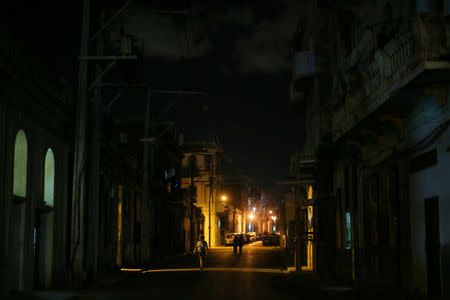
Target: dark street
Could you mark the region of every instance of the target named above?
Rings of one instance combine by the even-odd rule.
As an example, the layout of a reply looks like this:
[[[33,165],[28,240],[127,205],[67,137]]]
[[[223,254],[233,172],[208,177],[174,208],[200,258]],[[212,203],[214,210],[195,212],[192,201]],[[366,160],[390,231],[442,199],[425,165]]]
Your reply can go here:
[[[0,299],[317,299],[430,299],[450,297],[450,86],[450,0],[238,0],[220,1],[188,0],[132,0],[24,1],[4,0],[0,12],[0,220]]]
[[[310,282],[310,280],[298,278],[290,274],[288,270],[281,270],[283,258],[281,247],[262,247],[260,241],[249,245],[245,245],[241,256],[233,254],[233,247],[219,247],[211,249],[206,259],[205,269],[201,272],[198,267],[193,268],[195,256],[188,255],[181,257],[174,257],[168,260],[168,268],[160,269],[151,268],[142,272],[122,272],[120,276],[114,278],[110,282],[106,281],[103,286],[91,289],[79,294],[81,299],[147,299],[151,296],[155,299],[301,299],[307,296],[310,299],[317,299],[327,296],[334,296],[332,290],[328,291]],[[344,287],[339,293],[349,289]],[[301,289],[301,296],[296,292]]]

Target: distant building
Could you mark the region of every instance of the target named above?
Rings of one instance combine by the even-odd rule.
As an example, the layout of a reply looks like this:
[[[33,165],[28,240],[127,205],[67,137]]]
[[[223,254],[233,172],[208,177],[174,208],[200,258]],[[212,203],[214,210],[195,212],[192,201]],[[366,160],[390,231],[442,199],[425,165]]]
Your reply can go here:
[[[185,228],[190,231],[191,241],[190,248],[193,249],[200,233],[204,234],[206,240],[211,247],[217,246],[221,244],[221,223],[217,213],[224,212],[224,207],[221,201],[221,197],[219,188],[223,182],[221,171],[223,153],[217,146],[206,142],[192,142],[184,145],[183,149],[184,157],[182,163],[182,189],[188,191],[190,207],[192,211],[197,211],[197,217],[190,220],[190,225]]]

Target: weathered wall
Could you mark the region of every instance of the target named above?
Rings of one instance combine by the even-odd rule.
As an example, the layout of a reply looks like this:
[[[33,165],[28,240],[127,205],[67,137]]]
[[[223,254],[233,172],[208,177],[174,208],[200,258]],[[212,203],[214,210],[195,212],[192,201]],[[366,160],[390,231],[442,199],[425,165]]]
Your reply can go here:
[[[439,220],[441,259],[441,286],[443,295],[450,295],[449,285],[450,279],[449,269],[450,267],[450,255],[449,251],[450,237],[450,222],[448,216],[450,212],[450,186],[447,179],[449,177],[450,163],[450,154],[448,150],[450,138],[450,131],[448,128],[437,141],[421,151],[411,155],[411,158],[433,149],[437,149],[437,164],[411,174],[409,178],[409,183],[411,223],[412,277],[413,286],[423,293],[427,292],[427,265],[425,239],[425,224],[424,203],[425,199],[433,197],[439,197]],[[441,121],[441,117],[448,119],[448,112],[444,112],[429,122],[422,123],[423,125],[415,128],[410,138],[414,140],[425,137],[435,127],[437,122]]]

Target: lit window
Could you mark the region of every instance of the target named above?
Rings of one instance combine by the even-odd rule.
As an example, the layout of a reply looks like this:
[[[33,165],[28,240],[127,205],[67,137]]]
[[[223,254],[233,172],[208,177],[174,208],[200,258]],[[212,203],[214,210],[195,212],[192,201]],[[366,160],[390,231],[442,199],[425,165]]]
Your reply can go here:
[[[308,226],[307,224],[308,228],[308,232],[313,232],[313,206],[308,206]]]
[[[48,149],[45,159],[44,176],[44,200],[47,205],[52,206],[54,205],[54,193],[55,171],[55,165],[53,151],[50,149]]]
[[[308,191],[307,198],[308,200],[312,200],[313,198],[313,188],[312,186],[308,186]]]
[[[351,249],[351,217],[350,212],[346,212],[346,249]]]
[[[28,149],[26,136],[23,130],[21,130],[16,134],[14,153],[14,163],[13,186],[13,195],[26,198],[27,167],[27,153]]]
[[[36,250],[36,246],[37,234],[37,230],[35,226],[33,229],[33,237],[34,235],[33,242],[33,247],[34,251]]]

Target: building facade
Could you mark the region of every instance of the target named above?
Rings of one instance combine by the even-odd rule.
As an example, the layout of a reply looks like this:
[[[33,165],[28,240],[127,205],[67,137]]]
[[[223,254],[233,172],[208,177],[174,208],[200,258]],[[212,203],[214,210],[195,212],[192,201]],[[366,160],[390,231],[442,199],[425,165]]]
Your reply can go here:
[[[3,171],[0,177],[0,235],[2,242],[0,246],[0,271],[2,279],[0,291],[3,295],[9,290],[29,291],[35,288],[65,286],[68,272],[70,236],[67,231],[71,224],[67,220],[71,199],[71,181],[72,177],[70,159],[73,152],[73,125],[74,117],[71,111],[75,100],[70,88],[49,72],[31,56],[17,47],[13,38],[3,31],[0,58],[1,89],[0,98],[0,158]]]
[[[314,268],[321,276],[345,278],[364,286],[380,286],[398,288],[431,295],[448,295],[449,263],[447,222],[444,216],[449,212],[448,189],[445,182],[448,159],[448,116],[449,29],[448,18],[450,6],[446,1],[362,1],[358,4],[348,1],[305,1],[301,23],[294,39],[295,63],[291,94],[291,106],[300,112],[306,119],[305,150],[292,165],[296,168],[297,186],[304,198],[310,185],[314,189],[313,203],[315,228],[313,242],[315,246]],[[310,167],[304,166],[309,157]],[[309,177],[307,182],[303,181],[302,176]]]
[[[220,148],[210,143],[202,142],[195,143],[193,142],[185,145],[184,150],[184,155],[182,163],[182,188],[189,192],[192,211],[197,210],[197,223],[192,218],[189,224],[191,240],[190,249],[192,250],[200,234],[204,234],[206,242],[212,247],[221,245],[221,225],[219,214],[224,212],[224,206],[222,198],[221,200],[220,188],[223,181],[223,175],[221,174],[222,162],[222,152]]]

